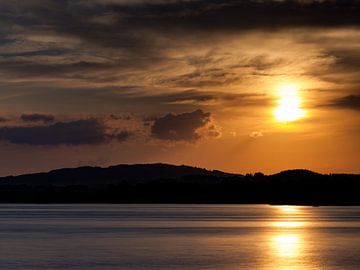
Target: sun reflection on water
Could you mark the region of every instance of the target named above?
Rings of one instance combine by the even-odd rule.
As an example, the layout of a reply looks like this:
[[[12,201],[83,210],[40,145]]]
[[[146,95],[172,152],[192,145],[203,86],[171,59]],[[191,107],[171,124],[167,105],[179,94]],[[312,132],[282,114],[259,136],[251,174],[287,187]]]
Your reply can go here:
[[[295,213],[299,212],[299,208],[298,206],[288,205],[281,205],[277,207],[279,207],[279,210],[280,208],[283,212],[288,213]]]
[[[290,233],[285,233],[287,234],[283,234],[274,236],[273,241],[272,240],[273,247],[277,256],[282,257],[287,257],[287,258],[291,257],[295,257],[299,255],[299,251],[301,246],[300,238],[299,235]]]
[[[305,244],[303,240],[304,234],[306,232],[307,222],[304,218],[306,215],[302,206],[283,205],[279,206],[276,206],[277,211],[271,224],[274,230],[269,239],[270,240],[271,264],[272,269],[278,270],[303,269],[302,265],[298,265],[298,261],[304,256],[304,246]]]
[[[277,222],[273,222],[272,224],[274,227],[285,228],[297,228],[304,227],[305,225],[305,223],[300,221],[281,221]]]

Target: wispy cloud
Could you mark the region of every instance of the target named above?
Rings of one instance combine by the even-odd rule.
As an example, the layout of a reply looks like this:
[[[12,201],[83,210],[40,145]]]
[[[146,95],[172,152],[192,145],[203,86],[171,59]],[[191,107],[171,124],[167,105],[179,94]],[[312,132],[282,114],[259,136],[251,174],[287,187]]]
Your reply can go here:
[[[360,95],[347,95],[349,96],[345,96],[334,99],[327,105],[330,107],[336,108],[351,109],[356,110],[360,110]]]

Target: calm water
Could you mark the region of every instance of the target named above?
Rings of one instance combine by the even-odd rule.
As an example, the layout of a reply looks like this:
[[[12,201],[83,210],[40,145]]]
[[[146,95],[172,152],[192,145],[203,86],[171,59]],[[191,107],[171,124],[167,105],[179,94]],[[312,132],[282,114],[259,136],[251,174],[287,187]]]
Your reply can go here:
[[[260,269],[292,270],[301,269],[360,269],[360,207],[291,207],[287,206],[247,205],[242,206],[232,205],[0,205],[0,270],[19,269],[23,270],[32,269],[82,269],[86,270],[131,269]]]

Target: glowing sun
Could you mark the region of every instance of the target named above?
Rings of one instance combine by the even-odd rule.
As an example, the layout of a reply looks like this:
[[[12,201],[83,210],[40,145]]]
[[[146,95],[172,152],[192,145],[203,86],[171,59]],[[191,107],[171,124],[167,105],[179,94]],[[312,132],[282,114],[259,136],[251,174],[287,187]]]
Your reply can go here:
[[[278,106],[275,108],[274,113],[275,117],[278,122],[292,122],[302,118],[305,114],[301,106],[301,98],[299,94],[299,88],[297,85],[290,84],[286,85],[281,85],[278,89],[278,93],[279,97]]]

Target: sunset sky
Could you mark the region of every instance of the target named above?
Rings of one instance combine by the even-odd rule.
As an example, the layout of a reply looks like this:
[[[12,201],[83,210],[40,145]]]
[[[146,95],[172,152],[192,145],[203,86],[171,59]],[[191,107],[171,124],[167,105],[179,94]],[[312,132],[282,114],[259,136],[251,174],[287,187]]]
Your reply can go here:
[[[148,163],[159,162],[190,165],[240,173],[257,172],[272,173],[287,169],[304,168],[326,173],[335,172],[360,173],[360,1],[323,0],[263,1],[147,0],[0,0],[0,175],[45,171],[55,168],[85,166],[106,166],[121,163]]]

